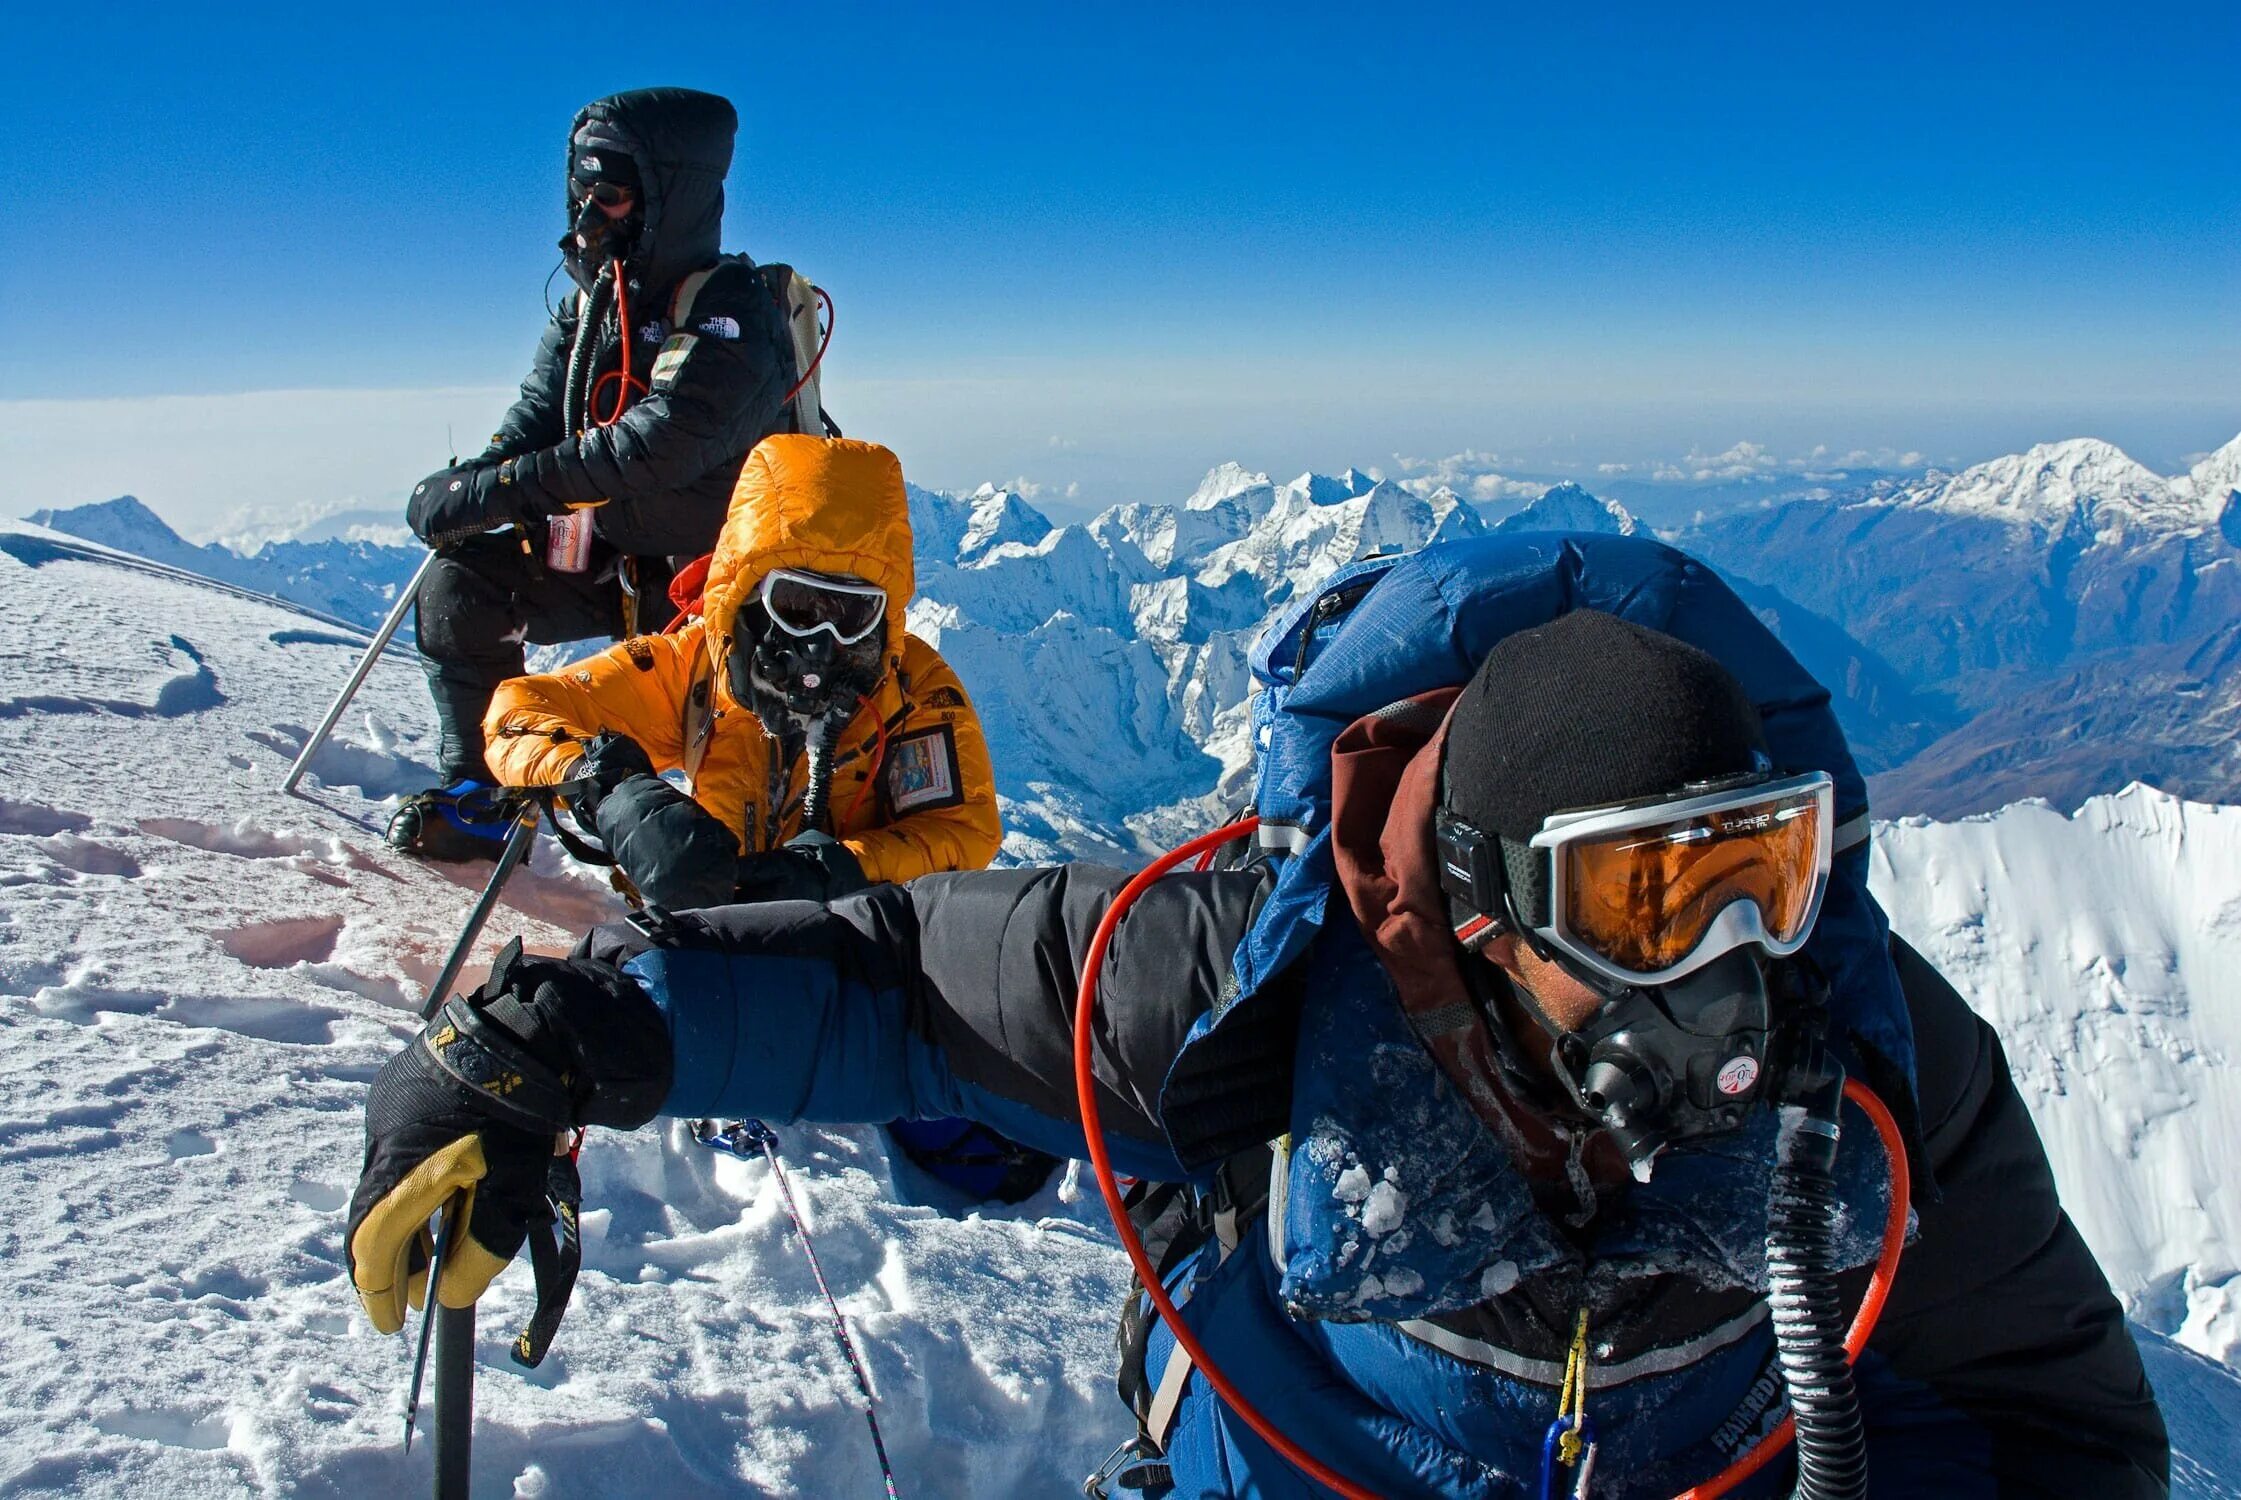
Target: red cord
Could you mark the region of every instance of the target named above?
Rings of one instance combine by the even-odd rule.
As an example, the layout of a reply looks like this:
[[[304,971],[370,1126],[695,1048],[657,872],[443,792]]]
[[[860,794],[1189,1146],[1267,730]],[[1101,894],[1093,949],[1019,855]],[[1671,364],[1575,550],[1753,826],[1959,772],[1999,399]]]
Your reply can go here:
[[[636,394],[646,393],[647,386],[633,377],[632,354],[633,338],[623,266],[620,262],[612,262],[612,275],[616,294],[621,343],[621,365],[619,370],[611,370],[596,380],[586,404],[595,426],[608,426],[618,421]],[[601,392],[610,381],[619,381],[615,410],[603,418],[597,415]]]
[[[823,288],[811,287],[825,310],[826,318],[819,347],[808,367],[782,398],[780,404],[782,408],[793,400],[815,374],[831,344],[837,318],[832,298]]]
[[[1104,1141],[1096,1095],[1092,1040],[1098,978],[1117,920],[1152,883],[1180,862],[1255,830],[1258,820],[1250,815],[1235,824],[1196,837],[1154,861],[1125,885],[1096,929],[1084,963],[1075,1005],[1074,1054],[1077,1094],[1089,1155],[1102,1197],[1141,1284],[1167,1327],[1221,1400],[1258,1435],[1304,1473],[1349,1500],[1382,1500],[1376,1493],[1356,1485],[1299,1448],[1241,1395],[1210,1357],[1169,1296],[1127,1214]]]
[[[1077,1101],[1093,1171],[1119,1240],[1156,1311],[1217,1396],[1269,1445],[1302,1472],[1348,1500],[1380,1500],[1376,1493],[1357,1485],[1304,1451],[1244,1398],[1180,1316],[1128,1215],[1105,1143],[1097,1099],[1092,1040],[1098,987],[1105,955],[1120,918],[1155,881],[1181,863],[1255,831],[1258,817],[1251,816],[1191,839],[1152,862],[1124,886],[1096,928],[1082,967],[1074,1021],[1074,1064]],[[1890,1173],[1890,1205],[1876,1267],[1844,1345],[1849,1359],[1856,1360],[1869,1339],[1887,1301],[1902,1250],[1909,1211],[1910,1181],[1903,1141],[1890,1111],[1863,1083],[1847,1079],[1844,1095],[1870,1117],[1884,1146]],[[1794,1420],[1788,1417],[1724,1473],[1684,1493],[1676,1500],[1715,1500],[1765,1466],[1794,1437]]]

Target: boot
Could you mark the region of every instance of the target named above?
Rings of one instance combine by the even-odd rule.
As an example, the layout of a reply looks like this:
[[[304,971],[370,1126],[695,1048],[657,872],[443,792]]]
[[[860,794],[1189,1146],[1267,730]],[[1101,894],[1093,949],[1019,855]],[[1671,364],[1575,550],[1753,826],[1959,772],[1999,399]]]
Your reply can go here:
[[[386,830],[386,839],[393,848],[417,857],[448,862],[496,861],[511,832],[514,820],[491,785],[464,778],[445,787],[427,790],[409,797],[392,816]]]

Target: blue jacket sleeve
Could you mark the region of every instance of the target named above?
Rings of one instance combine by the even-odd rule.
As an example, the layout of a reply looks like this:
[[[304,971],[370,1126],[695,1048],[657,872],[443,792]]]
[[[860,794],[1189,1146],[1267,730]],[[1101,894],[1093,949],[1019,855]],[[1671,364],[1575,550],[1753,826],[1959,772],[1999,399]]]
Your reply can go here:
[[[823,905],[791,901],[684,913],[658,943],[623,925],[595,930],[584,951],[624,965],[669,1021],[676,1075],[664,1114],[846,1123],[961,1116],[978,1120],[1027,1146],[1073,1158],[1087,1155],[1073,1083],[1072,1022],[1080,956],[1126,872],[1073,866],[932,876]],[[1107,1144],[1119,1171],[1161,1181],[1184,1177],[1155,1115],[1159,1085],[1194,1020],[1213,1003],[1260,884],[1257,875],[1227,873],[1171,877],[1122,921],[1105,971],[1093,1054]]]

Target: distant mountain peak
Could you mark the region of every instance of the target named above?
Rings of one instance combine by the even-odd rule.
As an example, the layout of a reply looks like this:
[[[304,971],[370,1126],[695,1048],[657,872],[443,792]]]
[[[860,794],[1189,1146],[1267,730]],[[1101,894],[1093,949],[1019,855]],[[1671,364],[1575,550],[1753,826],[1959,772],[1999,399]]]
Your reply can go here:
[[[2241,436],[2237,436],[2200,462],[2173,483],[2194,500],[2206,522],[2223,526],[2227,539],[2241,548],[2241,501],[2234,498],[2241,489]]]
[[[1493,529],[1497,535],[1525,531],[1580,531],[1631,536],[1641,529],[1638,518],[1619,502],[1596,496],[1576,482],[1567,480],[1552,486],[1523,509],[1501,521]]]
[[[2026,525],[2058,536],[2078,525],[2093,532],[2136,526],[2158,531],[2182,530],[2203,525],[2205,517],[2192,500],[2191,487],[2156,474],[2104,439],[2076,438],[2040,445],[1898,490],[1892,497],[1902,505]]]
[[[134,495],[122,495],[109,500],[61,509],[41,509],[26,517],[30,523],[142,555],[149,555],[146,548],[152,543],[173,548],[188,547],[184,539]]]
[[[1233,461],[1227,461],[1210,470],[1185,503],[1187,509],[1204,510],[1257,488],[1270,487],[1268,474],[1247,470]]]

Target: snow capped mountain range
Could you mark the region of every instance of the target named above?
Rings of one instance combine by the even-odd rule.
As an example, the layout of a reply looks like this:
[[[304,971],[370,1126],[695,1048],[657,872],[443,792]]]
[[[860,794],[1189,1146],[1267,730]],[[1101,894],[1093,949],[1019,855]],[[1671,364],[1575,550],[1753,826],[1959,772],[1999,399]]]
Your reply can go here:
[[[1715,565],[1830,690],[1883,813],[1961,816],[2036,794],[2067,808],[2138,779],[2202,801],[2241,801],[2241,437],[2178,476],[2159,476],[2098,439],[2051,443],[1954,473],[1879,482],[1847,494],[1725,514],[1659,534]],[[1623,505],[1566,482],[1524,505],[1467,502],[1442,485],[1426,493],[1355,470],[1279,481],[1224,463],[1178,504],[1117,505],[1084,524],[1056,526],[1021,495],[992,486],[958,497],[912,488],[920,592],[910,622],[956,663],[988,719],[1016,857],[1145,851],[1241,803],[1244,791],[1247,654],[1261,627],[1292,598],[1356,557],[1453,538],[1530,529],[1637,533],[1645,528]],[[419,554],[362,542],[269,543],[252,558],[183,542],[135,500],[42,515],[56,527],[364,623],[382,613]]]
[[[2182,475],[2159,476],[2104,440],[2078,439],[2036,446],[2024,453],[2002,457],[1949,476],[1939,475],[1892,491],[1888,502],[1959,516],[1984,517],[2031,528],[2053,537],[2077,528],[2098,539],[2131,531],[2182,532],[2217,526],[2241,481],[2241,436]]]

